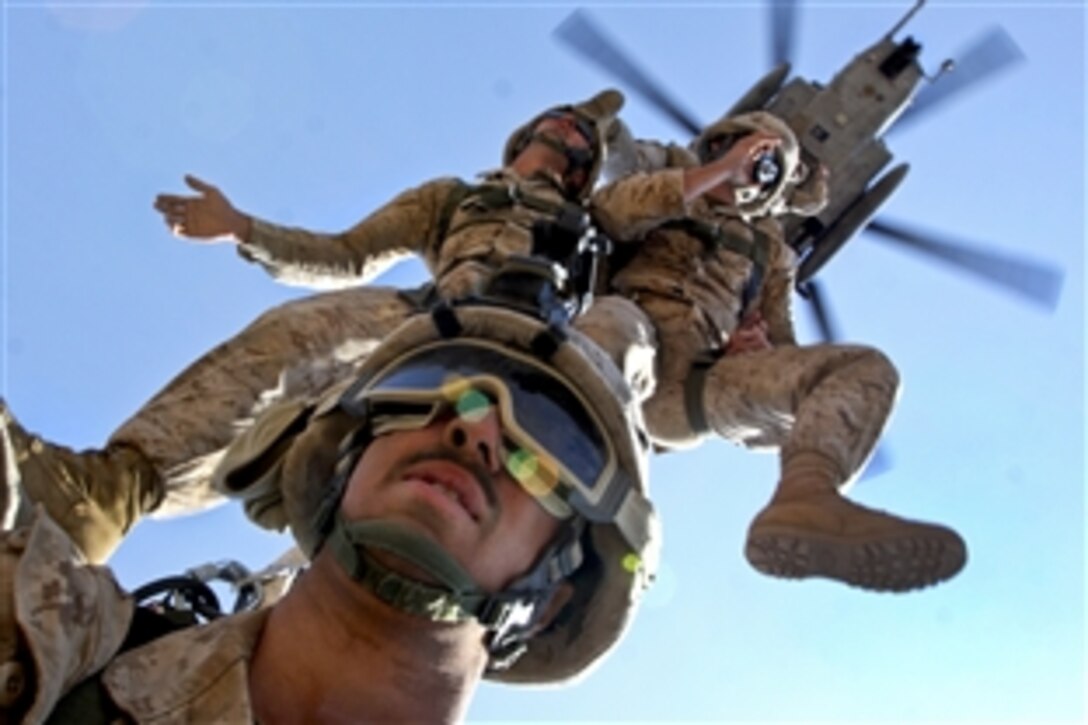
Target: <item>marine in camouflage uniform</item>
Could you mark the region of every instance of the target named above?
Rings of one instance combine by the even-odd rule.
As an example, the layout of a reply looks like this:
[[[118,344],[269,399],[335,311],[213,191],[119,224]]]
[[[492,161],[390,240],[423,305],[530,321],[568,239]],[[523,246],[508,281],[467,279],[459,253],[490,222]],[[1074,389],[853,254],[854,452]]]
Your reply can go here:
[[[105,568],[87,564],[70,539],[39,506],[23,526],[0,537],[0,722],[156,723],[351,722],[460,722],[481,680],[554,685],[584,675],[621,641],[656,570],[660,536],[646,481],[647,446],[637,405],[612,362],[572,330],[556,334],[546,356],[533,343],[556,329],[529,315],[480,306],[456,308],[459,333],[451,339],[430,315],[417,315],[396,330],[354,377],[341,382],[302,413],[302,423],[285,430],[272,408],[235,440],[225,457],[221,475],[240,480],[240,488],[301,489],[306,500],[292,532],[311,563],[283,598],[270,607],[163,634],[160,615],[136,607]],[[395,387],[382,387],[390,370],[416,372],[433,367],[436,350],[489,378],[471,393],[489,402],[464,408],[435,388],[435,415],[400,414],[369,397],[395,395]],[[553,455],[589,446],[608,456],[609,464],[592,483],[612,504],[569,495],[565,514],[548,508],[542,478],[520,479],[498,454],[516,435],[519,449],[552,471]],[[541,398],[540,381],[552,413],[530,431],[511,432],[521,405],[496,406],[501,389],[516,400]],[[463,493],[462,512],[426,493],[436,487]],[[590,471],[567,461],[581,472],[572,480],[553,481],[565,495]]]
[[[778,448],[782,474],[772,501],[752,521],[745,550],[749,563],[766,574],[787,577],[823,576],[871,589],[904,591],[953,577],[965,563],[965,545],[956,533],[944,527],[916,522],[861,507],[839,495],[855,480],[872,453],[898,394],[898,374],[889,360],[876,349],[854,345],[796,345],[790,311],[795,259],[775,218],[781,213],[815,214],[823,205],[827,192],[824,174],[807,172],[800,160],[797,140],[786,125],[768,113],[758,112],[723,119],[706,129],[694,143],[699,159],[677,146],[627,145],[636,166],[669,166],[666,170],[628,174],[596,192],[591,202],[598,224],[617,242],[634,242],[632,256],[611,278],[615,292],[638,303],[657,333],[656,388],[643,406],[648,429],[658,446],[668,449],[691,447],[713,434],[752,449]],[[753,167],[764,154],[774,154],[779,175],[761,185],[753,179]],[[697,194],[695,187],[714,168],[722,169],[707,193]],[[736,344],[744,335],[755,342]]]
[[[438,295],[450,299],[473,293],[510,254],[530,254],[533,222],[554,219],[562,210],[580,204],[593,185],[604,157],[603,127],[624,103],[621,93],[609,89],[580,104],[549,109],[514,132],[504,147],[503,168],[484,174],[476,185],[445,177],[408,190],[342,234],[323,234],[273,224],[238,212],[216,188],[190,176],[186,179],[201,195],[194,197],[159,195],[155,205],[177,234],[199,238],[233,238],[241,255],[284,282],[320,287],[352,287],[277,306],[184,370],[113,434],[104,449],[75,452],[25,432],[0,399],[0,470],[7,480],[21,483],[22,501],[0,502],[6,527],[28,517],[31,502],[41,502],[93,562],[105,561],[131,527],[145,514],[168,515],[197,511],[221,500],[208,486],[209,477],[224,448],[260,411],[282,398],[312,396],[345,375],[418,306],[401,291],[389,287],[358,287],[407,255],[420,255],[435,278]]]

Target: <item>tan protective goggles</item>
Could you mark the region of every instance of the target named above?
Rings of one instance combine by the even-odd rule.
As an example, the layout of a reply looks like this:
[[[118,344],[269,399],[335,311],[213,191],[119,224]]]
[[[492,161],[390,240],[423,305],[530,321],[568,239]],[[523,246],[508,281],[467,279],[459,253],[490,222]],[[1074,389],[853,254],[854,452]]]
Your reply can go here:
[[[374,434],[425,426],[448,410],[469,421],[478,420],[495,410],[502,433],[500,457],[507,472],[551,514],[562,519],[576,512],[592,521],[610,522],[632,484],[618,469],[614,446],[594,413],[573,386],[532,357],[484,342],[440,342],[411,352],[347,391],[340,404],[349,412],[370,417]]]

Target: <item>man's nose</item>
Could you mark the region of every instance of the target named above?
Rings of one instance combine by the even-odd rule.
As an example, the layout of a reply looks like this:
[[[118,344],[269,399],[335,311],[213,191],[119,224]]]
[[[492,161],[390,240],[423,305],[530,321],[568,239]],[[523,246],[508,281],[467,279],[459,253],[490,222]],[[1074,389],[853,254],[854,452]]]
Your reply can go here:
[[[501,465],[499,454],[501,443],[501,429],[497,414],[492,406],[484,411],[470,415],[458,415],[450,420],[444,432],[444,439],[447,444],[478,460],[489,472],[496,473],[500,471]]]

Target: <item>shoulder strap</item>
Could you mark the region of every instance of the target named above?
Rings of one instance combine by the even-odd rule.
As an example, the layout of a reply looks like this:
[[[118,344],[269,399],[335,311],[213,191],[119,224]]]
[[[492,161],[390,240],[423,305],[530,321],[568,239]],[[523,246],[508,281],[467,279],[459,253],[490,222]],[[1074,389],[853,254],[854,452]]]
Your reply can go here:
[[[700,240],[709,249],[724,249],[745,257],[752,262],[751,272],[742,292],[742,311],[746,309],[759,293],[769,258],[768,236],[757,227],[750,227],[753,237],[752,241],[730,234],[719,225],[688,217],[665,223],[662,228],[678,229]]]
[[[757,228],[751,227],[756,239],[750,241],[729,233],[719,225],[692,218],[683,218],[666,223],[662,227],[668,229],[679,229],[695,237],[704,243],[710,249],[722,248],[748,258],[756,267],[765,268],[769,259],[769,251],[763,241],[765,236]]]
[[[756,299],[761,291],[767,265],[769,261],[771,237],[754,225],[752,229],[754,238],[753,242],[759,258],[753,256],[753,267],[742,294],[742,312],[747,312],[750,306]]]
[[[439,218],[439,234],[441,239],[468,226],[489,220],[485,219],[475,219],[462,220],[455,228],[451,228],[452,217],[458,208],[466,199],[471,198],[479,211],[492,212],[508,209],[515,206],[521,206],[554,219],[580,218],[587,212],[582,204],[566,201],[555,201],[549,198],[527,193],[518,186],[509,184],[483,184],[474,186],[463,183],[451,192],[444,203]]]
[[[479,188],[459,180],[456,186],[451,191],[443,203],[439,214],[438,225],[438,239],[441,240],[445,238],[448,232],[450,223],[454,213],[460,204],[471,194]]]

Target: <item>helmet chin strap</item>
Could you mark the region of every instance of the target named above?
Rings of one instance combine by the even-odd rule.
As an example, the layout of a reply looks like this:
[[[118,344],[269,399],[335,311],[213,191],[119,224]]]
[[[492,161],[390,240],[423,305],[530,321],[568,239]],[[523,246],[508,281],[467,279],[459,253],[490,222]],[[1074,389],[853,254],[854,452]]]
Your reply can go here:
[[[338,512],[326,544],[345,571],[385,603],[399,610],[434,622],[459,623],[475,619],[488,631],[487,646],[493,657],[492,666],[509,666],[525,648],[524,641],[540,617],[556,586],[580,566],[582,561],[580,538],[584,526],[581,522],[563,528],[554,543],[531,571],[502,592],[493,595],[480,590],[469,574],[437,543],[401,524],[383,521],[346,521]],[[375,560],[367,550],[387,551],[422,569],[435,579],[440,585],[425,583],[391,570]]]
[[[380,599],[395,608],[437,622],[459,623],[471,619],[488,595],[479,590],[469,574],[435,542],[399,524],[383,521],[364,521],[348,522],[338,513],[326,543],[342,567]],[[392,553],[426,572],[437,581],[438,585],[428,584],[390,570],[368,555],[368,550],[380,550]]]

